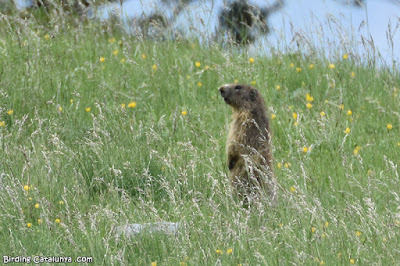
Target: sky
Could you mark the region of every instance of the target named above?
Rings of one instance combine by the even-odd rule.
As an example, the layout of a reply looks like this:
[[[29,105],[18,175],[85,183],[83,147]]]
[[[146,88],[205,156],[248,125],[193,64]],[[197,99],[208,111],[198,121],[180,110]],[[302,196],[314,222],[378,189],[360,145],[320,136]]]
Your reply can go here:
[[[281,52],[285,52],[297,49],[297,44],[294,40],[319,48],[329,59],[346,52],[356,55],[361,55],[364,59],[368,56],[378,58],[379,64],[391,66],[393,61],[400,62],[400,52],[399,45],[400,37],[397,28],[399,23],[400,7],[389,0],[366,0],[366,5],[362,8],[355,7],[341,4],[333,0],[286,0],[283,8],[270,16],[269,23],[272,30],[268,36],[253,44],[249,49],[252,53],[269,53],[271,47]],[[199,37],[203,40],[211,39],[218,25],[218,14],[228,0],[199,0],[189,5],[186,10],[179,15],[174,24],[174,29],[178,29],[182,32]],[[172,15],[170,9],[158,0],[127,0],[123,3],[122,10],[123,17],[136,18],[154,13],[155,9],[162,14]],[[121,13],[121,6],[117,4],[110,4],[98,9],[96,16],[106,20],[111,11]],[[250,0],[249,2],[262,7],[272,4],[275,0]],[[391,25],[392,45],[387,38],[389,24]],[[304,45],[301,49],[308,50],[309,45]],[[372,49],[370,43],[373,43],[374,49]],[[341,0],[342,4],[347,0]]]

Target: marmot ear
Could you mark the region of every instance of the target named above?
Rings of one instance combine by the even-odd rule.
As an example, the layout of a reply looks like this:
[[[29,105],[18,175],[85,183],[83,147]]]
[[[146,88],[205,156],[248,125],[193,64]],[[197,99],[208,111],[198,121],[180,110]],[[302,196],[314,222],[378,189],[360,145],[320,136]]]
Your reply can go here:
[[[257,91],[253,89],[253,90],[250,91],[249,96],[250,101],[255,102],[257,97]]]

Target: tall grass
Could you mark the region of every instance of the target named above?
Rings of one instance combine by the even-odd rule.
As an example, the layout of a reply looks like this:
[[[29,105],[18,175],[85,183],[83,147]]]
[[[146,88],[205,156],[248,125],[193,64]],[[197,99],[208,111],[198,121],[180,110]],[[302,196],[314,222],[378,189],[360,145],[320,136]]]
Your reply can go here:
[[[238,52],[218,45],[204,46],[193,40],[153,42],[125,35],[106,24],[86,22],[75,25],[66,23],[63,17],[51,16],[46,27],[32,18],[23,20],[13,17],[2,16],[0,22],[0,155],[0,250],[2,256],[71,256],[73,260],[79,256],[91,256],[95,264],[170,265],[306,265],[370,264],[389,265],[398,263],[399,251],[400,206],[398,159],[400,155],[398,73],[358,64],[357,55],[339,53],[333,62],[313,54],[281,54],[257,56],[252,63],[245,50]],[[217,86],[236,81],[243,83],[251,83],[260,90],[266,99],[272,124],[275,172],[279,182],[279,203],[274,209],[261,203],[245,210],[232,194],[227,175],[225,143],[231,112],[218,95]],[[180,231],[177,235],[147,234],[131,237],[116,237],[114,228],[133,223],[146,223],[160,221],[180,222]]]

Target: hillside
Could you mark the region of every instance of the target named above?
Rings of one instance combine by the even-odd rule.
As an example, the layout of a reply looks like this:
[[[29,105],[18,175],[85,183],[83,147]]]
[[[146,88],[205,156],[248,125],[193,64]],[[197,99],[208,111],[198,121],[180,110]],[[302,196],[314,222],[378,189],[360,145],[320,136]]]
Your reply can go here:
[[[333,62],[299,51],[294,54],[280,54],[252,57],[243,50],[227,46],[203,46],[195,40],[151,42],[120,34],[110,26],[84,22],[75,28],[55,18],[45,27],[33,21],[4,17],[0,20],[0,155],[0,249],[3,256],[49,256],[91,256],[95,264],[166,265],[285,265],[289,264],[308,265],[368,264],[391,265],[398,261],[400,214],[398,159],[400,155],[398,74],[361,63],[358,55],[340,51]],[[232,195],[227,176],[225,143],[231,112],[216,90],[221,84],[236,82],[253,84],[263,94],[269,109],[273,138],[275,170],[280,186],[278,207],[270,208],[261,204],[245,210]],[[176,236],[157,234],[115,239],[114,228],[130,223],[147,223],[160,221],[179,222],[183,227]]]

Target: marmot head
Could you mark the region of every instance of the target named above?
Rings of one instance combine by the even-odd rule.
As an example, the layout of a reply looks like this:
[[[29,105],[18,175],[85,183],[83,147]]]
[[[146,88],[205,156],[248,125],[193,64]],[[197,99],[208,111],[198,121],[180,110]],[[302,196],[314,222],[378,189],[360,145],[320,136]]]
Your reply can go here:
[[[264,106],[262,98],[257,90],[253,87],[249,85],[239,84],[226,84],[219,88],[220,93],[226,103],[232,107],[237,110],[245,110],[245,109],[249,110],[254,109],[254,107],[258,108]]]

